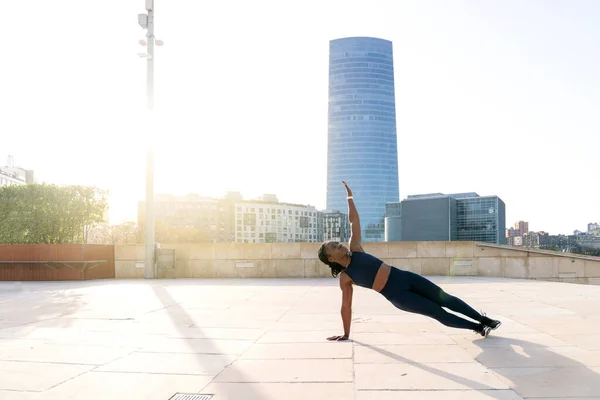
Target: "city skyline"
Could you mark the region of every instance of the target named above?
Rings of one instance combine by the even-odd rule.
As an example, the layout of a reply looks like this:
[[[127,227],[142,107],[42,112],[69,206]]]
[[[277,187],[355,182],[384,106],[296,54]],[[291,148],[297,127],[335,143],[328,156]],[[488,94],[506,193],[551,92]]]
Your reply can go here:
[[[235,189],[251,196],[274,192],[287,201],[326,208],[327,69],[329,40],[351,36],[385,37],[394,43],[397,125],[402,141],[398,154],[402,197],[416,193],[477,191],[482,194],[496,194],[505,200],[508,221],[528,220],[532,229],[565,234],[600,219],[597,203],[600,191],[593,178],[600,140],[596,108],[600,101],[599,56],[591,51],[600,32],[596,22],[600,14],[598,2],[541,2],[463,3],[374,1],[367,9],[356,2],[333,1],[314,7],[287,8],[276,2],[237,3],[234,13],[230,4],[170,3],[156,0],[156,36],[166,44],[156,50],[156,123],[163,134],[156,157],[156,192],[179,194],[194,192],[214,197]],[[144,31],[137,25],[137,14],[143,11],[143,2],[122,3],[115,0],[104,2],[101,8],[86,3],[38,2],[31,14],[31,3],[15,2],[6,5],[0,29],[8,62],[0,79],[0,104],[5,112],[0,124],[3,134],[0,158],[13,155],[18,166],[35,171],[36,179],[50,183],[95,185],[111,190],[111,218],[115,223],[125,218],[135,220],[137,202],[145,197],[145,63],[137,57]],[[40,47],[39,28],[51,34],[49,44]],[[280,18],[267,18],[265,9],[277,12]],[[303,21],[311,21],[308,31]]]

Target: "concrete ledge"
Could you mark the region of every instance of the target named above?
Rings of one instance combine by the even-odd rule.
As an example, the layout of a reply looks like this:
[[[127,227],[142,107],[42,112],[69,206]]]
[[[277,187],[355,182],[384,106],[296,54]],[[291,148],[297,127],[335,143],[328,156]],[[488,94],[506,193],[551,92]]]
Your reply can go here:
[[[600,277],[600,258],[495,245],[473,242],[386,242],[382,243],[367,243],[363,245],[366,251],[395,267],[428,276],[478,276],[526,279],[555,280],[561,282],[598,284]],[[159,269],[158,274],[159,278],[171,279],[180,278],[315,278],[331,276],[330,269],[318,260],[317,252],[322,243],[265,243],[249,244],[217,243],[213,244],[161,244],[161,248],[175,249],[175,264],[173,268]],[[144,263],[144,245],[116,245],[115,250],[116,278],[143,278],[144,268],[136,268],[136,263]]]

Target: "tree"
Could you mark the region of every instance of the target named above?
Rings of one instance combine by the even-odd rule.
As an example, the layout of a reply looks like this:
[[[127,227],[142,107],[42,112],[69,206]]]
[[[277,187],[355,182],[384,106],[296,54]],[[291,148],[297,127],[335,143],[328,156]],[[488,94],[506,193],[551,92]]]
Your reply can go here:
[[[0,188],[0,243],[15,244],[49,244],[86,243],[91,229],[96,225],[103,222],[103,217],[107,207],[107,191],[101,190],[95,187],[81,186],[62,186],[42,184],[6,186]]]
[[[591,246],[586,246],[579,243],[577,243],[572,247],[571,252],[571,253],[584,255],[600,257],[600,248]]]
[[[88,235],[88,239],[87,243],[94,244],[114,244],[112,241],[112,226],[105,224],[98,224],[90,231]]]
[[[101,224],[96,226],[89,232],[88,243],[101,244],[134,244],[143,243],[140,239],[138,226],[133,222],[126,222],[116,225]]]

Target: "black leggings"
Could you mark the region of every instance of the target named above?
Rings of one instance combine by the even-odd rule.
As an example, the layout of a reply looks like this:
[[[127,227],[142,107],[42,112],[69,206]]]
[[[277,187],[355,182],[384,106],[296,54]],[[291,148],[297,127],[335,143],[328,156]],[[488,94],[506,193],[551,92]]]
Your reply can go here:
[[[453,311],[460,313],[477,321],[482,319],[481,315],[462,300],[446,293],[439,287],[427,279],[417,274],[392,267],[388,281],[380,293],[396,307],[405,311],[424,315],[435,319],[446,326],[464,329],[477,330],[478,324],[447,312],[441,307],[445,307]]]

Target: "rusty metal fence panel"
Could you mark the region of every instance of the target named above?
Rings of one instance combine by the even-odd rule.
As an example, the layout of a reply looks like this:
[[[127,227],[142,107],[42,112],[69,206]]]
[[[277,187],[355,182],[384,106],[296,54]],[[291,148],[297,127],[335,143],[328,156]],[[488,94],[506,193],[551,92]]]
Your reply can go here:
[[[77,244],[57,245],[0,245],[0,281],[42,281],[75,280],[106,279],[115,277],[114,245]],[[80,263],[84,261],[106,261],[101,263]],[[60,261],[66,262],[65,264],[55,263]],[[49,263],[40,263],[45,261]]]

